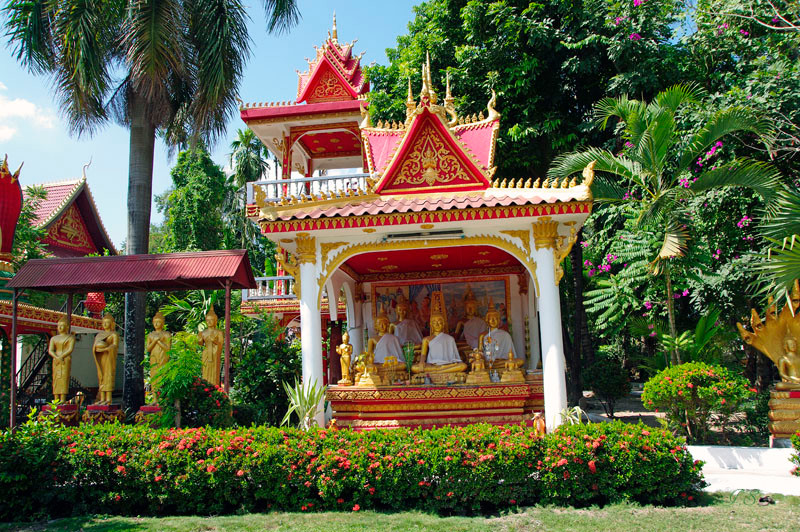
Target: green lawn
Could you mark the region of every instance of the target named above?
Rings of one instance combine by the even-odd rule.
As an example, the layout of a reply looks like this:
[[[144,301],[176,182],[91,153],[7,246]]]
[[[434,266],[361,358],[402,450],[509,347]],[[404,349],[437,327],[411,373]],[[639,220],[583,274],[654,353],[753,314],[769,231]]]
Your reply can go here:
[[[31,525],[0,525],[0,530],[59,531],[255,531],[317,531],[332,532],[355,531],[440,531],[445,532],[490,531],[529,531],[534,530],[599,532],[654,531],[800,531],[800,497],[775,496],[776,505],[760,506],[743,496],[732,502],[728,493],[705,496],[698,506],[686,508],[666,508],[621,504],[585,509],[535,507],[488,517],[442,517],[416,512],[387,513],[367,512],[337,513],[279,513],[216,517],[129,518],[100,516],[65,519]]]

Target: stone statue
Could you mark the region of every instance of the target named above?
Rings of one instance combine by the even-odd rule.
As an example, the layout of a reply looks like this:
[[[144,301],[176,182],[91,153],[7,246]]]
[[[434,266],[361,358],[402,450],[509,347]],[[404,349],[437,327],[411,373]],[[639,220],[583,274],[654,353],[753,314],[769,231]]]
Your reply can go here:
[[[423,337],[417,322],[409,317],[410,311],[410,306],[405,297],[401,295],[398,299],[396,308],[397,318],[397,322],[391,325],[389,331],[397,337],[402,346],[409,342],[415,345],[421,345]]]
[[[96,335],[92,349],[97,368],[99,392],[97,400],[95,404],[102,405],[110,405],[115,384],[117,355],[119,347],[119,336],[116,330],[115,320],[111,314],[107,313],[103,316],[102,324],[104,330]]]
[[[49,343],[48,352],[52,359],[52,378],[53,392],[55,400],[62,402],[66,402],[69,391],[71,368],[71,358],[75,345],[75,336],[69,332],[70,326],[67,317],[63,317],[58,320],[57,329],[58,334],[52,337]]]
[[[202,356],[202,378],[213,385],[220,386],[220,381],[221,356],[224,340],[224,333],[217,328],[218,319],[212,306],[206,316],[206,328],[197,334],[199,345],[203,347]]]
[[[457,339],[462,334],[468,345],[473,349],[479,346],[479,337],[489,331],[489,327],[484,319],[478,315],[478,303],[474,296],[470,287],[468,285],[464,300],[466,317],[456,325],[455,336]]]
[[[346,330],[342,336],[342,343],[336,347],[336,351],[340,356],[341,371],[342,379],[338,380],[338,385],[345,386],[349,386],[353,384],[350,375],[350,367],[353,348],[349,341],[349,334]]]
[[[159,369],[165,365],[169,358],[168,353],[171,346],[172,334],[165,330],[164,331],[165,321],[164,315],[159,310],[153,318],[154,331],[148,334],[145,349],[150,355],[150,381],[151,389],[155,389],[159,386],[155,375]]]
[[[774,362],[778,368],[782,381],[775,387],[779,390],[789,390],[800,389],[800,358],[797,351],[797,340],[800,336],[800,316],[795,305],[800,306],[800,281],[796,280],[792,291],[790,300],[778,314],[773,304],[769,301],[766,315],[763,322],[755,308],[751,310],[751,321],[752,332],[746,331],[741,324],[737,322],[737,327],[743,340],[757,349]]]
[[[444,325],[445,321],[443,315],[432,311],[430,321],[431,335],[423,339],[420,363],[412,365],[412,373],[462,373],[466,371],[467,367],[466,363],[462,362],[454,338],[444,332]]]
[[[378,336],[370,338],[367,345],[367,350],[373,357],[375,363],[382,364],[387,356],[395,356],[399,361],[404,361],[402,346],[396,336],[389,332],[390,324],[389,320],[382,306],[380,312],[375,321],[375,328]]]

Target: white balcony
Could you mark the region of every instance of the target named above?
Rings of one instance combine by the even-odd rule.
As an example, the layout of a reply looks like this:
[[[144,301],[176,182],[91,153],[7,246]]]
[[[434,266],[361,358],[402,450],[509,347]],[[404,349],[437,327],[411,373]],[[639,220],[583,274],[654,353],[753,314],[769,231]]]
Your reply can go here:
[[[283,299],[296,299],[296,295],[292,291],[294,280],[292,276],[271,276],[267,277],[255,277],[257,285],[255,289],[242,290],[242,301],[272,300]]]
[[[374,182],[371,175],[366,173],[355,173],[340,175],[330,175],[302,178],[263,180],[248,183],[247,192],[247,200],[248,204],[259,202],[274,203],[293,201],[299,199],[312,200],[316,198],[323,199],[352,195],[357,193],[364,194],[370,191]]]

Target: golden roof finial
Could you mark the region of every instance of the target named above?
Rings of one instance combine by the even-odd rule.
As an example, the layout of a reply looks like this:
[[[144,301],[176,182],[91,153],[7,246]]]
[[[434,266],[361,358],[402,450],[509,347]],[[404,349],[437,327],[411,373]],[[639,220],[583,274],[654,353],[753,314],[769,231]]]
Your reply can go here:
[[[455,111],[454,103],[454,99],[452,96],[450,88],[450,75],[448,70],[446,77],[446,94],[444,102],[444,107],[445,111],[449,114],[450,118],[448,125],[451,127],[458,125],[458,117]]]
[[[487,105],[488,116],[487,119],[490,120],[496,120],[500,118],[500,113],[496,111],[495,107],[496,103],[496,94],[493,88],[491,92],[491,97]]]
[[[423,62],[421,73],[422,77],[422,86],[420,94],[420,99],[430,99],[430,88],[428,84],[428,79],[426,73],[426,66]]]
[[[22,167],[25,162],[21,163],[17,171],[12,174],[8,166],[7,159],[7,153],[3,160],[0,164],[0,178],[9,177],[13,184],[18,178]]]
[[[426,75],[427,79],[426,80],[428,85],[429,91],[429,97],[432,104],[437,104],[437,96],[433,88],[431,77],[430,57],[429,52],[426,52]]]
[[[410,76],[408,79],[408,91],[406,103],[414,103],[411,81]]]
[[[449,70],[446,75],[446,91],[445,102],[449,101],[453,101],[453,98],[451,93],[450,84],[450,77]]]
[[[331,35],[332,35],[332,40],[334,43],[338,42],[338,34],[336,20],[336,15],[334,10],[333,15],[333,23]]]

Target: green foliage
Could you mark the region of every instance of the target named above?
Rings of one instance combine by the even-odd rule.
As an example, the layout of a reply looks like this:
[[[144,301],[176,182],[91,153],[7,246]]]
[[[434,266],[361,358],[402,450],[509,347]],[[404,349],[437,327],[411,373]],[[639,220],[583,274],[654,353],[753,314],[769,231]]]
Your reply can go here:
[[[271,315],[263,314],[258,320],[250,320],[256,329],[248,336],[242,352],[238,358],[234,358],[232,398],[235,404],[237,421],[246,424],[252,423],[278,426],[288,407],[288,399],[282,387],[281,382],[297,379],[300,373],[301,363],[299,343],[289,343],[284,336],[277,320]]]
[[[491,512],[519,505],[548,504],[584,506],[626,500],[642,503],[685,504],[703,485],[699,463],[694,463],[682,440],[661,429],[617,423],[566,426],[545,437],[522,425],[500,427],[487,425],[363,432],[266,428],[155,430],[143,426],[105,425],[46,429],[29,426],[16,434],[0,433],[0,484],[4,489],[6,511],[15,511],[16,519],[73,513],[144,514],[221,514],[245,511],[410,510],[468,513]]]
[[[42,186],[27,186],[25,192],[21,210],[16,229],[13,235],[13,246],[11,252],[13,257],[12,263],[16,271],[29,259],[43,258],[46,252],[43,240],[46,234],[45,228],[35,226],[37,218],[36,212],[39,206],[47,198],[47,192]]]
[[[174,335],[169,353],[169,361],[155,373],[155,377],[158,383],[154,390],[158,395],[162,413],[162,426],[171,426],[198,427],[202,426],[223,427],[229,426],[233,423],[230,401],[222,389],[203,380],[199,376],[202,370],[201,350],[195,335],[183,332]]]
[[[293,386],[284,381],[283,387],[289,400],[289,405],[286,413],[280,425],[289,425],[293,414],[298,417],[297,428],[308,431],[307,430],[316,425],[315,417],[326,410],[327,406],[325,399],[327,386],[319,386],[316,380],[311,383],[300,383],[296,378]]]
[[[614,417],[615,404],[617,400],[628,396],[631,390],[629,375],[620,360],[611,358],[603,357],[590,366],[582,373],[587,384],[601,402],[606,413],[610,418]]]
[[[721,366],[714,366],[699,362],[691,362],[668,368],[658,373],[645,384],[642,399],[644,405],[648,408],[665,412],[670,427],[695,442],[708,442],[711,436],[710,431],[713,425],[721,428],[723,438],[727,437],[726,430],[734,414],[738,413],[743,402],[752,396],[755,390],[750,389],[746,380]]]
[[[792,470],[792,474],[796,476],[800,476],[800,432],[799,432],[791,436],[791,442],[795,452],[789,460],[797,466]]]
[[[179,152],[176,165],[171,170],[173,188],[156,200],[159,211],[165,215],[164,226],[166,234],[164,252],[221,249],[224,226],[222,219],[222,207],[227,191],[227,180],[221,168],[212,161],[208,152],[204,146],[199,146],[193,149]]]

